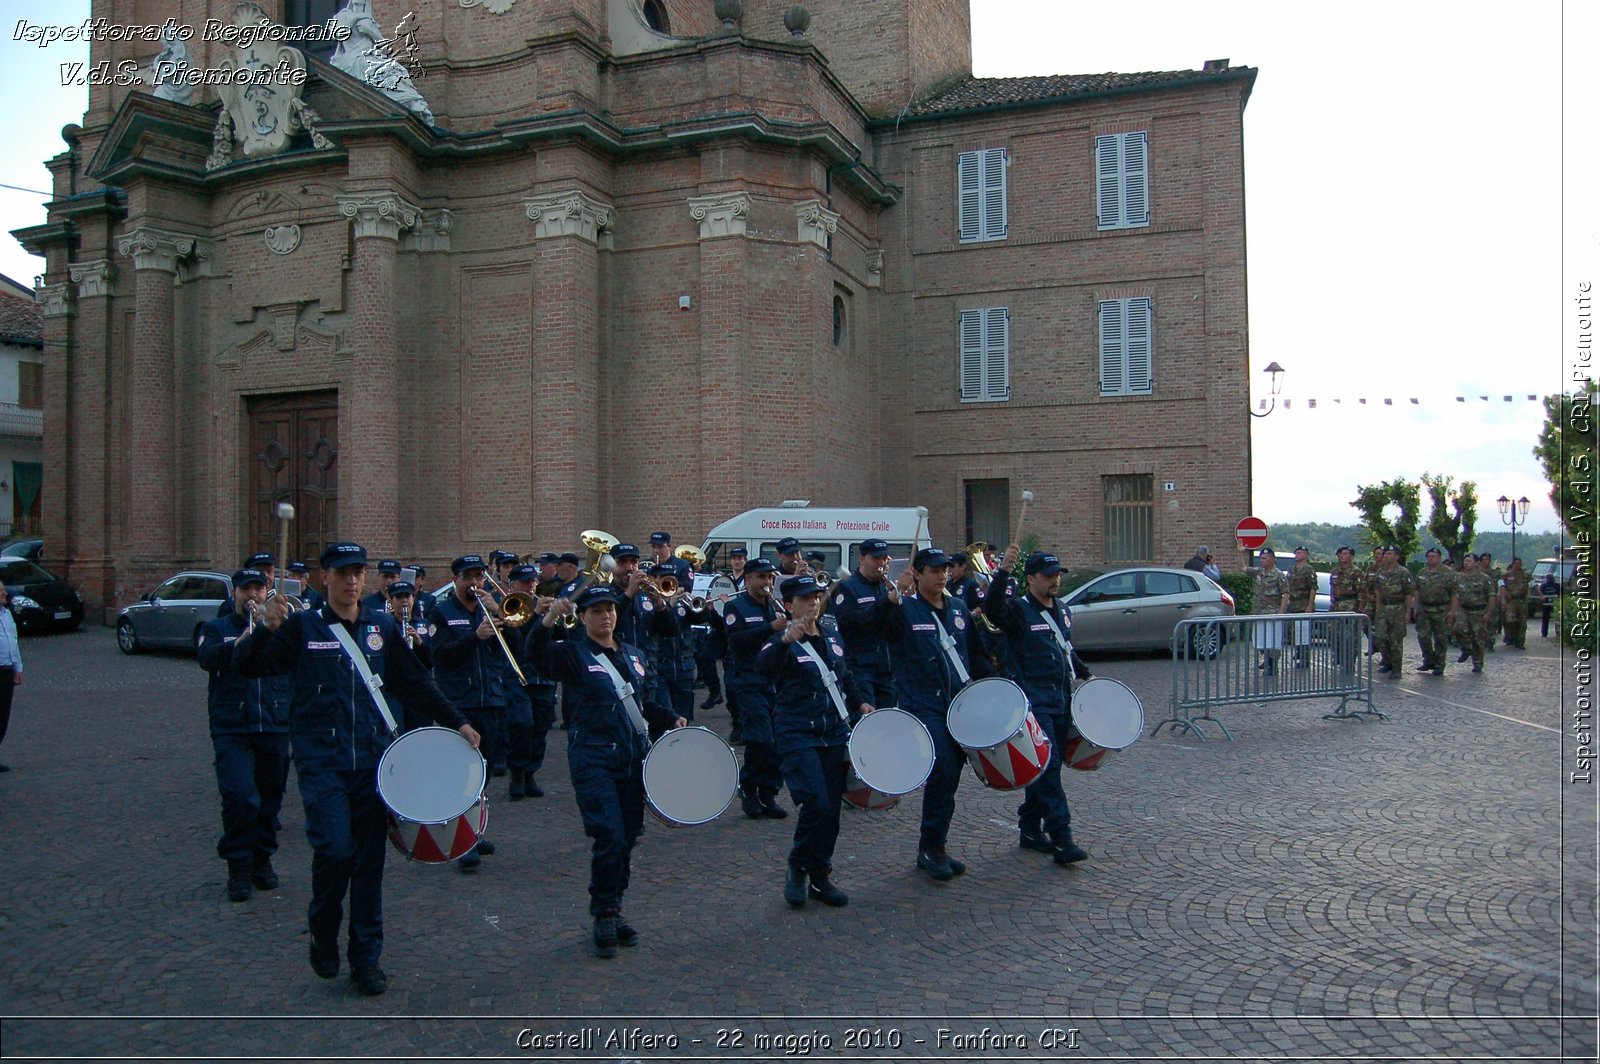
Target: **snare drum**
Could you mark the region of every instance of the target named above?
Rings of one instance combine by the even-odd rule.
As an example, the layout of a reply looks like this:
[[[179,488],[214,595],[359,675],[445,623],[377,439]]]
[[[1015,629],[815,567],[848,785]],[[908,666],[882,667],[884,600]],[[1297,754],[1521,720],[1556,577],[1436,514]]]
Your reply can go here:
[[[1126,748],[1141,736],[1144,723],[1142,704],[1133,691],[1119,681],[1105,678],[1094,678],[1083,683],[1073,692],[1071,709],[1074,728],[1077,734],[1066,742],[1063,752],[1064,759],[1072,768],[1087,771],[1096,770],[1113,752]]]
[[[737,789],[739,768],[736,756],[726,742],[705,727],[691,726],[671,730],[654,743],[644,761],[643,782],[647,806],[658,819],[669,826],[680,827],[704,824],[714,819],[727,809]]]
[[[1027,697],[1017,683],[1001,678],[988,678],[975,681],[959,692],[952,701],[947,714],[947,725],[952,737],[966,752],[974,772],[985,786],[1001,790],[1013,790],[1025,787],[1041,775],[1050,758],[1050,741],[1029,710]]]
[[[886,809],[898,803],[899,797],[923,785],[933,768],[935,755],[932,738],[925,725],[910,713],[894,708],[884,708],[863,716],[852,730],[849,741],[850,767],[844,798],[852,805],[863,810]]]
[[[377,767],[377,784],[380,797],[389,810],[389,836],[394,845],[409,858],[430,863],[443,863],[465,855],[480,838],[487,823],[487,805],[482,796],[488,776],[485,760],[457,730],[432,725],[407,731],[388,746]]]

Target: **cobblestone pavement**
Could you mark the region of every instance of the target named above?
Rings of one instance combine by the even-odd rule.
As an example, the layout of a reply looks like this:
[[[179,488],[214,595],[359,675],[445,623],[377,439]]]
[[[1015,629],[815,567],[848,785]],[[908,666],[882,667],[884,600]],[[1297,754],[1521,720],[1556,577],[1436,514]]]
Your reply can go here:
[[[1168,712],[1169,664],[1151,656],[1095,661],[1096,672],[1127,681],[1146,701],[1147,737],[1094,773],[1067,773],[1077,835],[1094,859],[1069,869],[1016,847],[1012,796],[963,780],[950,848],[972,866],[966,877],[936,885],[913,869],[918,797],[884,813],[846,813],[835,878],[852,896],[848,908],[789,910],[779,895],[793,821],[748,821],[735,810],[701,829],[646,828],[626,906],[644,942],[610,961],[587,950],[587,850],[566,773],[562,733],[553,733],[543,799],[508,803],[504,778],[492,782],[491,835],[500,846],[475,877],[390,857],[386,879],[388,996],[365,1000],[344,980],[317,980],[306,965],[309,859],[297,793],[285,802],[279,890],[230,905],[214,848],[219,818],[200,671],[189,656],[120,656],[108,629],[27,641],[28,673],[1,757],[14,771],[0,776],[0,1010],[5,1058],[332,1059],[661,1059],[686,1056],[936,1059],[1596,1059],[1596,787],[1573,783],[1575,673],[1548,642],[1493,654],[1486,670],[1380,681],[1377,701],[1392,723],[1321,720],[1327,701],[1223,709],[1236,741],[1147,735]],[[701,719],[726,734],[720,708]]]

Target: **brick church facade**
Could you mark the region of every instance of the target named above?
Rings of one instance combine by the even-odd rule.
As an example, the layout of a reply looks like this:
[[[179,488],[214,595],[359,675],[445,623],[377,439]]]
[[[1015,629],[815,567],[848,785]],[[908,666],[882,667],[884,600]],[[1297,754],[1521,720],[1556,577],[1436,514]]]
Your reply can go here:
[[[179,567],[231,568],[252,549],[277,549],[276,503],[295,504],[290,554],[310,558],[332,537],[433,566],[462,551],[571,549],[585,527],[633,538],[667,527],[686,543],[737,511],[799,497],[820,505],[927,505],[936,543],[1009,538],[1026,488],[1035,492],[1024,529],[1077,565],[1122,561],[1182,562],[1197,542],[1223,543],[1250,505],[1242,115],[1256,72],[1218,61],[1184,72],[973,79],[967,0],[812,0],[800,14],[776,0],[374,0],[374,22],[391,30],[407,15],[415,35],[390,40],[432,122],[308,44],[294,136],[279,150],[247,155],[219,122],[219,89],[201,84],[184,103],[139,86],[89,86],[87,110],[55,159],[49,221],[15,235],[46,260],[43,515],[46,552],[97,608],[127,603]],[[95,0],[94,15],[117,25],[231,23],[235,0]],[[266,0],[260,10],[280,25],[316,25],[344,3]],[[95,42],[90,61],[152,63],[160,42]],[[195,69],[221,68],[236,49],[197,33],[187,42]]]

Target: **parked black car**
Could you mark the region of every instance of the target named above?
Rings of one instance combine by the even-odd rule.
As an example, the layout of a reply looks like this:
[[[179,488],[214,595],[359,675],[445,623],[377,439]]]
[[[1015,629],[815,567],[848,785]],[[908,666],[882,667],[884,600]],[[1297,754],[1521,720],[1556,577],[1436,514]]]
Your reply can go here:
[[[12,609],[20,633],[28,633],[48,630],[73,631],[81,625],[84,613],[83,599],[68,583],[32,561],[22,558],[0,556],[0,579],[10,592]]]

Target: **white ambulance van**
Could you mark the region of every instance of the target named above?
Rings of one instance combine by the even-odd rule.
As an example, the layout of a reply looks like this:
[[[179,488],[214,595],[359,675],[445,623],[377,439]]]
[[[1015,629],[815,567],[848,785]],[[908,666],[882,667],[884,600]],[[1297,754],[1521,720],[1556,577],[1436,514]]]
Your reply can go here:
[[[777,507],[751,509],[724,522],[710,530],[702,547],[707,556],[709,571],[729,571],[728,552],[733,546],[745,546],[751,559],[762,557],[778,562],[777,542],[789,536],[799,540],[806,555],[816,550],[824,555],[823,567],[837,579],[854,571],[859,563],[859,544],[867,538],[881,538],[888,543],[892,558],[908,560],[917,549],[931,545],[926,507],[864,507],[854,508],[812,507],[807,500],[790,500]]]

